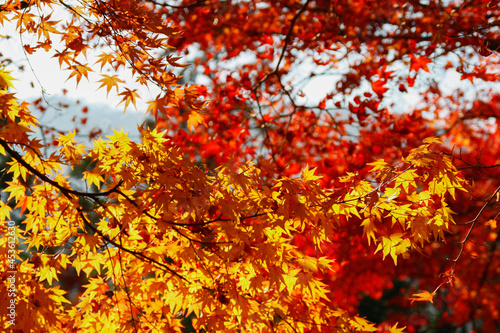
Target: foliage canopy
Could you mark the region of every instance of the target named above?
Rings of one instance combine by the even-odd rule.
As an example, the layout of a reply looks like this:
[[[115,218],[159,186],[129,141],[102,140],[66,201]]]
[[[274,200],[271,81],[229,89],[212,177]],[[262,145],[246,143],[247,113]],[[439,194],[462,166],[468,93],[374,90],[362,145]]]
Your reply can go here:
[[[3,54],[0,72],[0,153],[3,157],[0,239],[1,275],[0,293],[11,296],[0,300],[1,325],[16,332],[389,332],[467,329],[493,332],[499,325],[499,254],[497,236],[500,160],[498,72],[499,1],[390,0],[181,1],[125,0],[100,1],[8,1],[0,7],[0,23],[15,22],[17,34],[32,37],[23,46],[27,59],[47,51],[76,84],[96,77],[95,87],[120,98],[124,110],[145,99],[154,126],[139,125],[140,139],[134,141],[121,129],[108,134],[97,128],[88,134],[86,145],[77,125],[65,132],[36,118],[48,108],[43,90],[39,101],[22,101],[15,95],[15,60]],[[154,97],[140,96],[138,86],[149,87]],[[15,300],[15,320],[8,316],[11,299]],[[10,251],[13,238],[17,243],[15,262]],[[124,73],[132,73],[133,81],[125,79]]]

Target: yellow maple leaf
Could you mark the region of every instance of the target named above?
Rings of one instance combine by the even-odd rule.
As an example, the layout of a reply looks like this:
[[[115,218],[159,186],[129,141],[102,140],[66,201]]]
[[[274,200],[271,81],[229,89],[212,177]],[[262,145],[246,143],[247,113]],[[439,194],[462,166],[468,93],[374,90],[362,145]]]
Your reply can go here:
[[[10,216],[11,210],[10,206],[9,206],[1,201],[0,202],[0,220],[5,221],[10,220]]]
[[[70,70],[72,71],[67,80],[68,80],[73,77],[75,77],[78,85],[82,77],[85,77],[88,81],[88,73],[93,71],[90,67],[84,64],[76,64],[71,66],[70,66],[65,70]]]
[[[424,144],[430,144],[434,143],[438,144],[442,144],[442,142],[439,138],[433,137],[428,137],[430,138],[425,138],[423,141]]]
[[[41,281],[46,280],[51,286],[53,279],[59,281],[57,274],[58,273],[55,267],[54,266],[54,262],[46,255],[40,255],[41,259],[40,272],[40,276],[39,280]]]
[[[74,139],[74,138],[76,134],[76,130],[72,132],[70,131],[69,130],[67,135],[60,135],[57,140],[59,146],[72,145],[78,141]]]
[[[83,180],[87,180],[90,186],[92,186],[93,183],[99,189],[102,182],[104,182],[104,180],[101,174],[97,173],[92,170],[88,171],[87,170],[83,172]]]
[[[103,88],[101,87],[106,87],[107,95],[108,97],[110,90],[114,87],[115,87],[117,92],[118,92],[118,83],[124,83],[124,81],[118,78],[118,75],[112,75],[100,74],[103,78],[97,82],[101,82],[101,84],[98,89]]]
[[[486,225],[490,227],[493,230],[497,228],[497,221],[493,219],[492,219],[488,221],[487,221]]]
[[[7,192],[11,193],[10,194],[7,200],[8,201],[12,199],[13,197],[18,202],[26,196],[26,187],[18,181],[13,181],[11,182],[6,182],[9,186],[3,191]],[[19,178],[20,173],[14,176],[16,177],[14,178]],[[26,174],[24,174],[23,179],[26,179]]]
[[[371,244],[371,240],[376,241],[376,237],[375,234],[376,228],[374,223],[370,217],[367,217],[369,218],[365,218],[362,222],[361,225],[363,228],[363,232],[366,237],[367,237],[369,245]]]
[[[412,305],[414,301],[430,301],[432,304],[433,302],[433,297],[437,294],[434,292],[431,293],[427,291],[422,291],[422,292],[414,294],[410,298]]]
[[[297,261],[300,266],[304,268],[305,272],[306,271],[318,272],[318,266],[317,259],[315,258],[304,255],[303,257],[298,259]]]
[[[1,90],[5,90],[9,87],[14,87],[11,81],[14,80],[10,75],[11,71],[7,71],[3,68],[1,68],[0,71],[0,88]]]
[[[307,164],[305,168],[302,172],[301,177],[304,181],[313,181],[322,178],[321,176],[315,176],[314,174],[316,170],[316,168],[311,169],[310,170],[308,165]]]
[[[130,138],[128,136],[128,131],[126,132],[124,132],[123,126],[122,128],[121,126],[120,131],[118,131],[115,129],[113,129],[113,135],[111,136],[106,137],[113,143],[117,142],[127,144],[130,142]]]
[[[400,254],[405,253],[407,248],[411,246],[411,243],[409,239],[402,239],[403,233],[397,233],[392,235],[386,236],[381,236],[379,239],[379,243],[375,253],[382,250],[383,254],[383,260],[389,254],[394,261],[394,264],[397,265],[397,256]]]
[[[353,320],[350,321],[351,326],[355,328],[356,329],[366,332],[374,332],[378,330],[375,326],[375,324],[370,322],[364,318],[356,316],[355,316]]]
[[[395,323],[392,327],[389,328],[389,333],[403,333],[405,328],[407,327],[405,326],[401,328],[397,328],[398,324],[399,323]]]

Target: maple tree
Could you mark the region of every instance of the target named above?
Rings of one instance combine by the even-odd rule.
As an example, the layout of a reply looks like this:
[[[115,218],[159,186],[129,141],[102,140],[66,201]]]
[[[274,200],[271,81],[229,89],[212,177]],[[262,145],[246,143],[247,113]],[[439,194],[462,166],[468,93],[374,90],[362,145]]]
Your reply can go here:
[[[493,332],[499,325],[499,258],[497,226],[499,196],[498,67],[499,1],[400,1],[338,0],[232,1],[46,0],[23,2],[10,0],[1,6],[0,23],[15,22],[17,34],[34,37],[22,43],[27,59],[47,51],[75,84],[95,78],[95,88],[119,97],[125,110],[144,99],[155,126],[139,125],[140,139],[133,140],[119,128],[109,135],[98,128],[88,133],[89,147],[77,140],[78,126],[64,133],[34,117],[48,108],[43,95],[31,102],[19,100],[15,91],[15,60],[3,55],[0,73],[0,151],[3,167],[0,220],[17,220],[16,230],[5,222],[0,226],[1,292],[8,295],[12,260],[8,252],[14,229],[18,240],[15,270],[15,325],[8,320],[9,298],[0,300],[1,326],[17,332],[190,332],[195,331],[266,332],[408,332],[462,329]],[[149,87],[154,97],[140,95],[140,86]]]

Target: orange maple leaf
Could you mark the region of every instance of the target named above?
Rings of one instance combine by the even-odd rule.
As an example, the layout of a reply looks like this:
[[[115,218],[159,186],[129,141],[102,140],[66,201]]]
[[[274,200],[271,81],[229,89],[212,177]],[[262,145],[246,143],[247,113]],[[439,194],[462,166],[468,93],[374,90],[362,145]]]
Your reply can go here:
[[[102,88],[102,87],[106,86],[107,96],[109,95],[110,90],[114,87],[115,87],[118,93],[118,83],[124,83],[124,81],[118,78],[118,75],[112,75],[100,74],[103,78],[97,82],[101,82],[101,84],[98,89]]]
[[[384,94],[387,90],[388,92],[388,88],[385,87],[385,84],[388,82],[384,80],[378,80],[373,82],[372,83],[372,89],[376,94],[380,96]]]
[[[189,114],[187,122],[188,128],[191,132],[192,127],[194,131],[199,124],[204,124],[204,120],[203,116],[199,113],[195,111],[194,111]]]
[[[140,96],[136,93],[137,89],[131,90],[127,88],[124,89],[126,90],[118,95],[123,96],[122,100],[118,105],[124,102],[125,102],[125,106],[124,109],[127,109],[128,106],[131,102],[136,108],[136,98]]]
[[[85,77],[88,81],[88,73],[93,71],[91,68],[84,64],[76,64],[73,66],[71,66],[66,69],[68,70],[72,70],[72,71],[67,80],[68,80],[73,77],[75,77],[77,81],[77,87],[82,77]]]
[[[489,220],[486,224],[488,226],[493,230],[497,228],[497,221],[493,219]]]
[[[411,304],[413,304],[414,301],[430,301],[432,304],[433,302],[433,297],[437,294],[434,292],[431,293],[427,291],[422,291],[422,292],[414,294],[409,299],[411,300]]]

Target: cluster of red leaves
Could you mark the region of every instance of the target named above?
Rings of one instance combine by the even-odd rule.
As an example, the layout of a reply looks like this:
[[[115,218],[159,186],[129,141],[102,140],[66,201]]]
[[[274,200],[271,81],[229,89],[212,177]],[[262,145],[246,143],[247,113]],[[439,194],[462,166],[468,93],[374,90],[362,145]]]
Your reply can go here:
[[[165,125],[174,141],[188,147],[185,152],[211,159],[213,167],[229,158],[240,162],[260,155],[272,162],[279,174],[293,176],[307,165],[316,166],[325,186],[341,186],[336,180],[347,171],[358,172],[361,178],[369,177],[367,163],[377,158],[395,161],[403,157],[426,137],[437,136],[445,139],[457,164],[477,187],[477,197],[459,196],[452,207],[463,223],[473,220],[485,197],[495,191],[500,139],[498,134],[498,95],[485,83],[497,81],[499,56],[484,57],[497,51],[494,31],[498,30],[498,3],[494,1],[320,1],[290,1],[265,1],[223,2],[216,1],[200,4],[185,0],[178,7],[160,6],[168,19],[181,25],[185,34],[171,42],[176,48],[195,58],[194,64],[185,71],[187,78],[207,83],[204,94],[209,102],[203,117],[210,130],[188,133]],[[463,240],[467,225],[457,227],[448,244],[436,244],[423,254],[413,254],[396,269],[386,262],[382,263],[359,244],[362,230],[345,228],[339,236],[339,247],[327,249],[338,266],[337,274],[324,277],[332,287],[333,304],[342,304],[355,312],[362,295],[381,298],[381,290],[390,289],[391,280],[412,278],[419,285],[412,290],[434,289],[439,284],[435,278],[451,265],[460,247],[450,242]],[[473,255],[460,257],[456,275],[461,283],[445,284],[442,296],[454,294],[453,301],[446,300],[439,310],[442,315],[440,324],[459,327],[465,323],[482,323],[483,330],[498,326],[497,302],[486,295],[498,293],[496,238],[496,231],[484,226],[474,226],[470,239],[483,246],[467,241],[465,246]],[[308,101],[301,89],[321,75],[336,76],[325,98]],[[448,74],[471,80],[476,87],[460,82],[448,89],[454,79],[441,80]],[[308,248],[306,235],[294,239],[297,245]],[[487,206],[488,214],[495,218],[497,206]],[[466,93],[467,89],[477,89],[476,97]],[[404,317],[402,313],[392,313],[395,319]],[[422,319],[415,327],[428,325]]]

